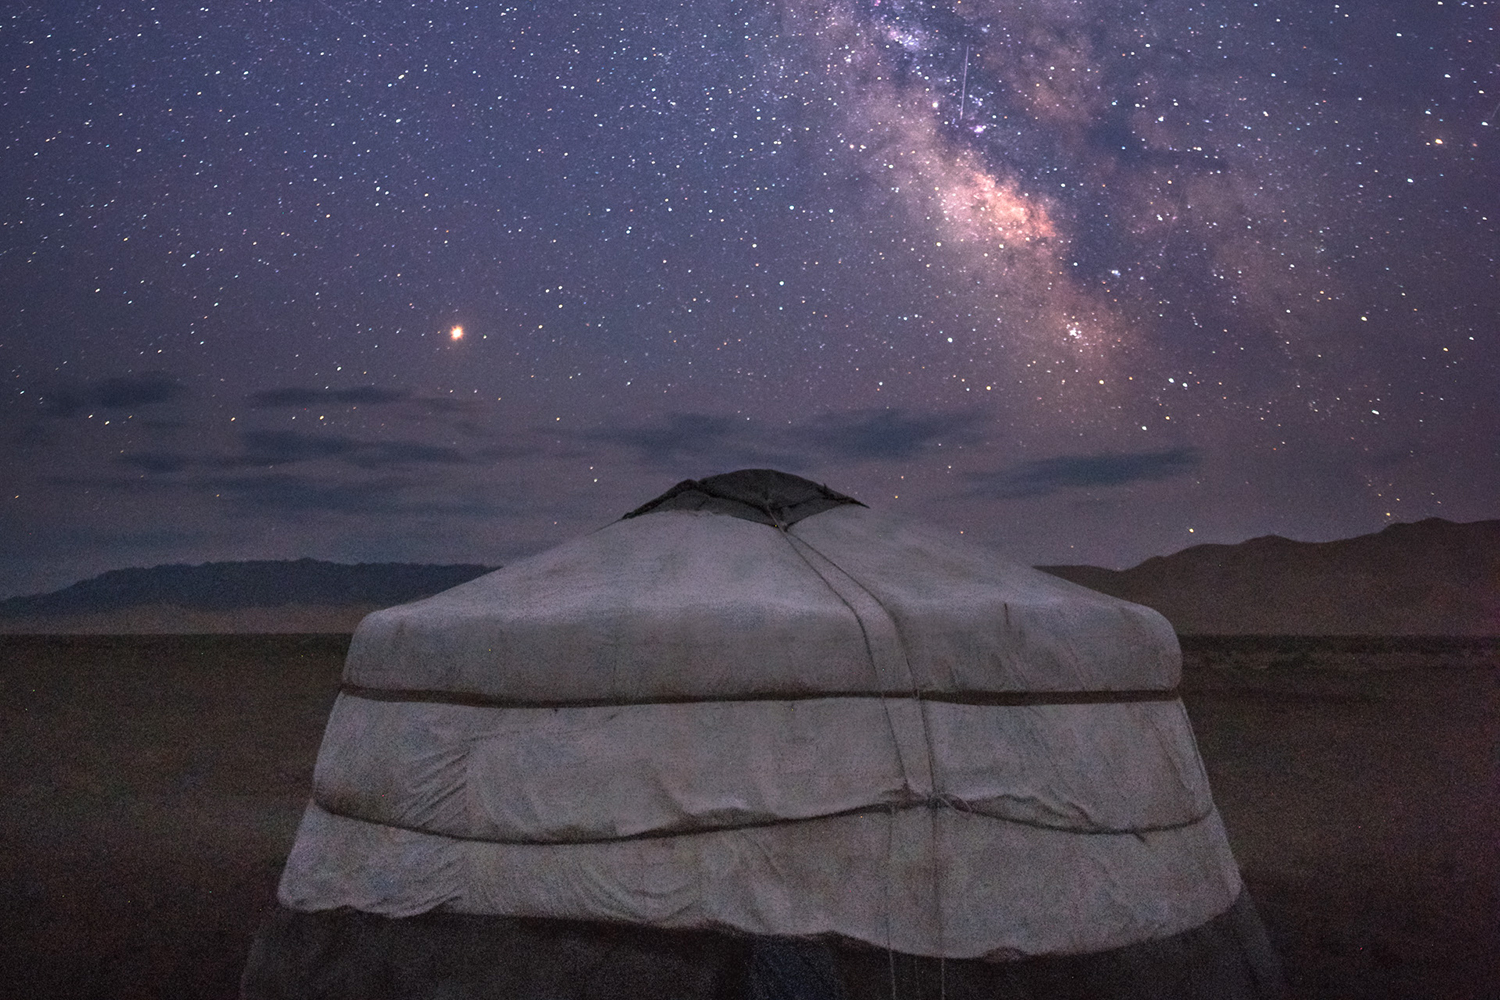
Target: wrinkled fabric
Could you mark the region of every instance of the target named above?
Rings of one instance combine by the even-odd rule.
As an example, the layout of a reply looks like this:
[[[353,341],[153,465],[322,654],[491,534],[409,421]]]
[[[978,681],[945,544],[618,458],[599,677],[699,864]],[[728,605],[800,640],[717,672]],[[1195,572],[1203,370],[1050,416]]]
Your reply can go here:
[[[1159,828],[1193,822],[1213,805],[1181,701],[1018,706],[858,698],[552,708],[508,708],[370,700],[345,694],[334,705],[315,772],[314,797],[324,808],[343,815],[459,837],[518,842],[571,842],[800,820],[866,808],[912,806],[934,798],[975,814],[1085,833]],[[923,758],[919,784],[907,784],[891,731],[903,711],[914,716]]]
[[[396,918],[439,911],[591,921],[784,937],[830,936],[916,956],[996,960],[1098,951],[1185,932],[1226,911],[1242,888],[1175,686],[1181,670],[1177,639],[1161,615],[997,558],[931,529],[846,503],[780,527],[715,513],[662,509],[629,519],[429,599],[370,615],[357,630],[316,769],[315,788],[279,889],[284,906],[309,913],[345,907]]]
[[[1180,654],[1172,628],[1160,615],[966,546],[929,528],[847,504],[800,521],[785,531],[722,514],[664,511],[622,521],[428,599],[374,613],[363,621],[353,637],[344,680],[373,688],[451,691],[533,702],[650,700],[661,696],[727,698],[770,693],[1086,691],[1174,688],[1180,674]]]
[[[611,921],[674,929],[715,929],[776,936],[829,935],[913,955],[1004,960],[1036,955],[1085,953],[1170,935],[1200,925],[1230,907],[1242,886],[1216,811],[1188,827],[1140,834],[1082,834],[1039,828],[948,809],[877,811],[764,827],[579,844],[521,845],[447,837],[332,815],[315,803],[308,805],[280,886],[282,905],[305,912],[346,907],[397,918],[438,908],[450,912]]]
[[[308,913],[278,907],[269,914],[251,948],[242,984],[242,1000],[640,1000],[744,1000],[793,992],[854,1000],[1020,1000],[1278,1000],[1285,992],[1279,965],[1249,898],[1243,891],[1229,910],[1180,935],[1150,939],[1110,951],[1002,962],[924,958],[824,939],[759,938],[727,933],[673,931],[628,925],[443,913],[394,920],[349,910]]]

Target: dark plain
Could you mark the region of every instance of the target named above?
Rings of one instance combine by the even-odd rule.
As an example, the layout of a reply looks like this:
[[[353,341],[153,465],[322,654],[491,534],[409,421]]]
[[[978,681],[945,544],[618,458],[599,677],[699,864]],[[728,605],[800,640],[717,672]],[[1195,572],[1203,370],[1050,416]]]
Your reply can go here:
[[[348,635],[0,636],[0,860],[0,995],[39,998],[234,998],[254,934],[272,908],[276,883],[308,790],[323,723],[336,692]],[[1184,696],[1236,856],[1297,998],[1488,1000],[1500,977],[1500,639],[1197,637],[1184,637]]]

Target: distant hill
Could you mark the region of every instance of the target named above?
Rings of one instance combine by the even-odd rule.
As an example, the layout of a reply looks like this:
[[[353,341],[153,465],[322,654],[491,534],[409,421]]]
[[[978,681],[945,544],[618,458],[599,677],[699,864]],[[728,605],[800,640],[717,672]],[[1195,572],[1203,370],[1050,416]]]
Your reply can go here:
[[[1460,524],[1435,518],[1390,526],[1378,533],[1327,543],[1303,543],[1272,535],[1233,545],[1200,545],[1120,571],[1088,566],[1043,566],[1037,568],[1092,589],[1157,609],[1184,635],[1409,635],[1500,636],[1500,519]],[[402,563],[344,564],[304,559],[291,561],[224,562],[111,571],[51,593],[0,600],[0,632],[180,633],[203,632],[349,632],[368,612],[432,595],[498,568],[474,564],[436,565]]]
[[[1181,634],[1376,635],[1500,635],[1500,519],[1459,524],[1432,517],[1421,522],[1394,524],[1375,534],[1324,543],[1303,543],[1272,535],[1233,545],[1202,544],[1119,572],[1088,566],[1043,566],[1038,568],[1078,584],[1159,610]]]
[[[114,570],[50,593],[0,599],[0,632],[226,632],[349,631],[369,611],[429,596],[496,569],[478,564],[334,563],[304,558],[293,561],[243,561]]]

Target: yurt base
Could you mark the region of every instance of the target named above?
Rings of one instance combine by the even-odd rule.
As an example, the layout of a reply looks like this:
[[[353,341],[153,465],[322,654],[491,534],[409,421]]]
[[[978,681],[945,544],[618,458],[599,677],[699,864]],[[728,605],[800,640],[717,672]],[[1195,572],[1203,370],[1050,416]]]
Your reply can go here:
[[[348,910],[304,913],[280,907],[269,916],[252,950],[242,983],[243,1000],[611,1000],[979,1000],[1262,1000],[1283,995],[1279,966],[1248,895],[1242,894],[1227,912],[1182,934],[1086,955],[1052,956],[1001,962],[932,959],[847,944],[667,930],[612,924],[441,913],[394,919]]]

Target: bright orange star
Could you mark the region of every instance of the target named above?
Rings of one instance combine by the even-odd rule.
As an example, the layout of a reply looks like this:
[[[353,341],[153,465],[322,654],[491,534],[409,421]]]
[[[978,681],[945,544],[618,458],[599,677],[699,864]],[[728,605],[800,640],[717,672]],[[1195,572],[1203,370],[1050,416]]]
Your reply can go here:
[[[450,331],[450,338],[454,341],[461,340],[464,334],[463,326],[459,325],[454,325]]]

